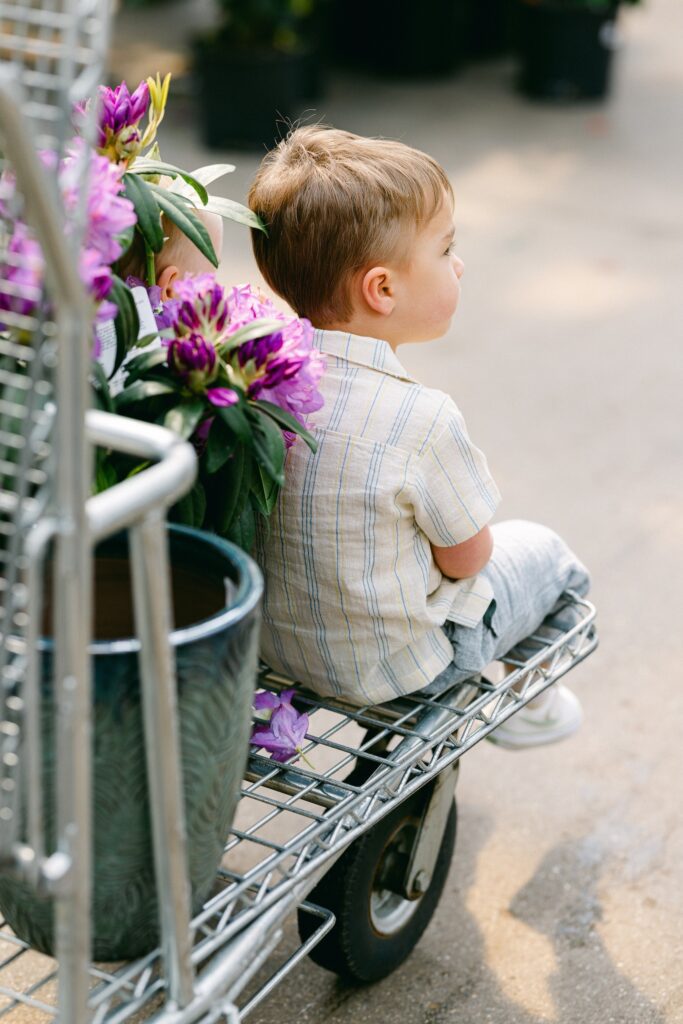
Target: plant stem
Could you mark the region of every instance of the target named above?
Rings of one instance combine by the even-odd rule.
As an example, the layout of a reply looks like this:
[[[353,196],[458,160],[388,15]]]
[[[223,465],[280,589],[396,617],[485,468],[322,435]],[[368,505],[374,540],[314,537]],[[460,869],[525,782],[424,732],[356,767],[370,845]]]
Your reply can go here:
[[[155,254],[151,247],[145,241],[146,273],[146,278],[147,288],[152,287],[156,284],[155,263]]]
[[[296,750],[301,760],[307,765],[310,770],[316,771],[315,767],[304,753],[300,747],[297,747]]]

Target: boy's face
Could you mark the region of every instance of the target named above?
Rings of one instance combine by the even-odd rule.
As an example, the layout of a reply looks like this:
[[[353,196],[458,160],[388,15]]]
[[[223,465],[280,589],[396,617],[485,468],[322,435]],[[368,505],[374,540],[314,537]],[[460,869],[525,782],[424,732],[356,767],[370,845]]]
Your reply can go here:
[[[464,270],[464,262],[452,251],[455,232],[452,203],[449,197],[444,197],[443,203],[431,219],[419,228],[413,237],[404,263],[399,267],[394,267],[392,274],[394,289],[395,306],[389,318],[390,344],[431,340],[443,336],[448,329],[458,304],[460,293],[460,279]]]

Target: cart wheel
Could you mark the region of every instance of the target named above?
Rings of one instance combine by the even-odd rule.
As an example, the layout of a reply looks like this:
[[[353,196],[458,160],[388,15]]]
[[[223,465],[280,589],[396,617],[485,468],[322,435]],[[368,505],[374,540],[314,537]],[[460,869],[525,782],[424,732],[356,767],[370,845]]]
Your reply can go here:
[[[455,845],[457,813],[454,801],[447,821],[431,883],[425,893],[414,900],[409,900],[391,890],[392,880],[404,877],[410,853],[420,822],[425,795],[418,791],[352,844],[336,862],[309,895],[310,901],[332,911],[337,919],[334,927],[309,955],[315,963],[348,979],[363,982],[375,981],[391,973],[407,958],[432,918],[445,884]],[[299,934],[304,942],[318,926],[311,915],[299,910],[298,918]]]

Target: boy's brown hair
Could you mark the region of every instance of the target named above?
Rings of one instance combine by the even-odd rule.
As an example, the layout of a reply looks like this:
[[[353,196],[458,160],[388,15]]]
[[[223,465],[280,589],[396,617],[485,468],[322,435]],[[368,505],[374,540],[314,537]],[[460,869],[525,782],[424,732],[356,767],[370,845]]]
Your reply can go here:
[[[352,313],[348,287],[353,274],[377,262],[402,259],[407,229],[415,230],[439,209],[446,195],[452,198],[452,188],[443,169],[433,158],[400,142],[367,138],[318,125],[296,128],[264,158],[249,192],[248,205],[266,224],[268,235],[252,230],[252,241],[256,261],[266,281],[299,315],[308,317],[318,326],[346,322]]]

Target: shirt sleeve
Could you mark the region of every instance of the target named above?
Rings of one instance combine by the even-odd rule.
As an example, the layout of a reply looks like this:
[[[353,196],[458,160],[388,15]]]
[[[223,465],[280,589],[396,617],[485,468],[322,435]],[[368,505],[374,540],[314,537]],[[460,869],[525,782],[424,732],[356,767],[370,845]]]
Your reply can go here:
[[[420,453],[412,458],[412,484],[415,519],[419,527],[433,545],[446,547],[461,543],[476,535],[492,518],[500,501],[500,493],[490,474],[485,456],[470,440],[463,417],[455,404],[450,400],[444,407],[438,422]]]

